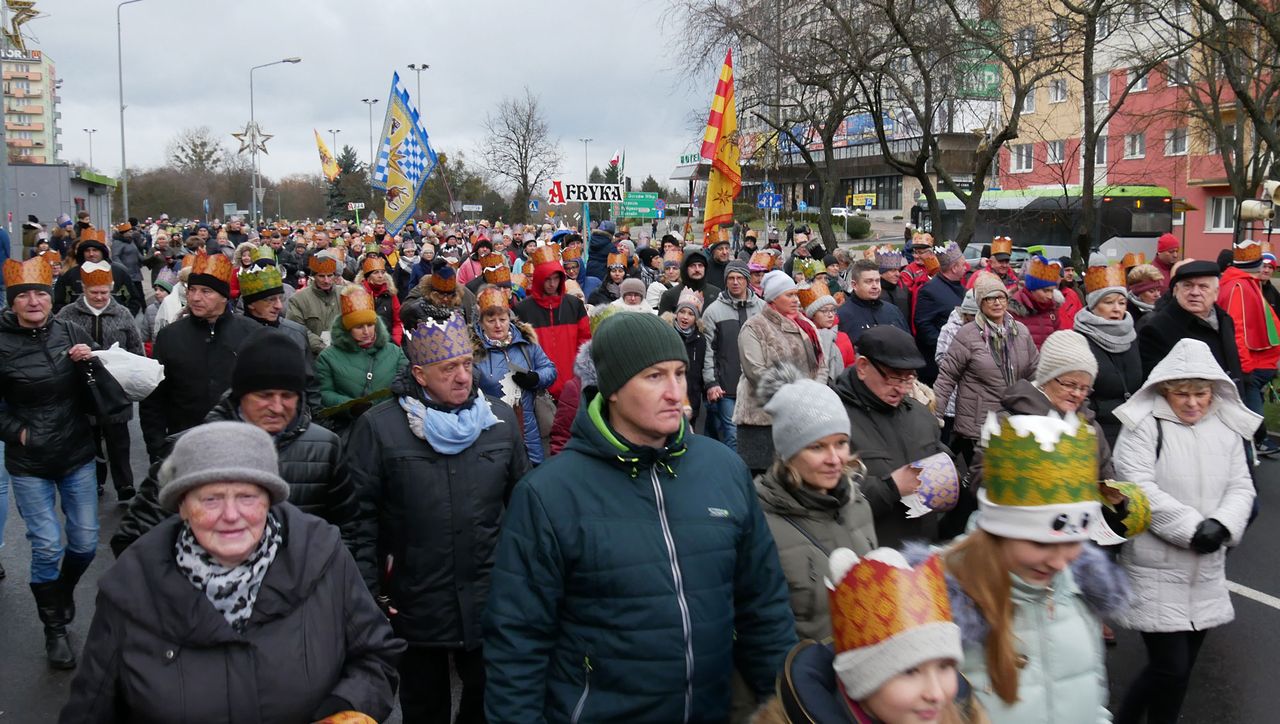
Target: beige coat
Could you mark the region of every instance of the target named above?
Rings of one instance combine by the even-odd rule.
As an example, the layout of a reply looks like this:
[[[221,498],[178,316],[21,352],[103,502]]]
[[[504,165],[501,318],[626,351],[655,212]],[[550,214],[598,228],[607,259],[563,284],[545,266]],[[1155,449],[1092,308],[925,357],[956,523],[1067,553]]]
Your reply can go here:
[[[782,362],[790,362],[811,378],[825,384],[829,383],[826,366],[819,368],[817,354],[808,336],[794,323],[780,315],[771,305],[765,305],[763,311],[747,320],[742,326],[738,339],[742,375],[739,380],[733,420],[735,425],[771,425],[771,418],[763,409],[763,401],[757,399],[755,392],[757,384],[767,369]]]

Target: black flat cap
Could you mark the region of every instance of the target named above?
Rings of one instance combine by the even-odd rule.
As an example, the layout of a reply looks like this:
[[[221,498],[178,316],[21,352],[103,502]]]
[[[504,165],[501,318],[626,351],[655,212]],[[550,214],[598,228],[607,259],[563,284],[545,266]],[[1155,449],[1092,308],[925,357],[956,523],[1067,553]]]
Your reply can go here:
[[[925,366],[925,361],[918,350],[912,335],[897,327],[886,325],[880,325],[867,330],[860,337],[856,346],[858,354],[867,357],[872,361],[890,368],[900,370],[917,370]]]
[[[1173,272],[1170,282],[1171,287],[1180,281],[1193,278],[1210,276],[1216,278],[1221,277],[1221,271],[1217,263],[1205,260],[1187,260],[1177,265]]]

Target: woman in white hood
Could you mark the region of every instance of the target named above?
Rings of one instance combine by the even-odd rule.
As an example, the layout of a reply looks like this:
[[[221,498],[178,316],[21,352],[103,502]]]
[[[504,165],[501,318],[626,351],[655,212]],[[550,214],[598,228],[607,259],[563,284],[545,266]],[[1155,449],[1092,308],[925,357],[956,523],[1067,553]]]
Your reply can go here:
[[[1113,413],[1123,426],[1112,457],[1118,479],[1137,482],[1151,499],[1151,528],[1124,544],[1119,561],[1131,578],[1134,601],[1143,601],[1118,618],[1120,624],[1141,633],[1148,652],[1148,664],[1131,686],[1116,717],[1116,722],[1176,722],[1196,658],[1208,630],[1234,620],[1225,572],[1226,548],[1238,545],[1250,519],[1255,494],[1245,450],[1262,419],[1243,405],[1234,384],[1219,366],[1207,345],[1197,340],[1183,339],[1155,366],[1144,386]]]

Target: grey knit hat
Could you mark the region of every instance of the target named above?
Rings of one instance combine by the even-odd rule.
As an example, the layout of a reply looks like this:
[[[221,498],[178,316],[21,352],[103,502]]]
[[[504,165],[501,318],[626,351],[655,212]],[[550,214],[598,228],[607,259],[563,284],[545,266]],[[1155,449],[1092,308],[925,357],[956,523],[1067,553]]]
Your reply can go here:
[[[248,423],[233,421],[222,421],[204,424],[188,430],[176,442],[171,453],[160,467],[158,502],[163,509],[176,513],[182,500],[188,492],[203,485],[213,483],[252,483],[260,486],[269,494],[272,505],[287,500],[290,486],[279,476],[277,451],[271,436],[263,430]]]
[[[766,273],[762,281],[762,294],[766,302],[771,302],[784,293],[798,288],[795,282],[791,277],[781,270],[773,270]]]
[[[741,275],[749,282],[751,273],[747,263],[738,259],[736,259],[729,262],[725,268],[725,275],[726,281],[729,274],[733,273],[737,273]]]
[[[974,291],[971,287],[965,294],[959,307],[961,313],[975,316],[980,312],[975,296]]]
[[[623,386],[633,377],[649,367],[662,362],[676,360],[689,363],[684,343],[675,329],[655,315],[640,313],[617,313],[606,318],[594,332],[592,338],[591,357],[597,369],[597,384],[599,392],[607,398]]]
[[[1039,360],[1034,377],[1034,382],[1041,386],[1069,372],[1085,372],[1092,378],[1096,378],[1098,371],[1097,361],[1090,348],[1087,340],[1083,335],[1071,330],[1059,330],[1048,336],[1041,347]]]
[[[806,377],[798,368],[789,363],[779,363],[765,371],[756,387],[757,398],[764,401],[764,410],[772,417],[772,436],[776,453],[784,461],[790,459],[811,443],[833,434],[850,434],[850,421],[838,394],[828,386]]]

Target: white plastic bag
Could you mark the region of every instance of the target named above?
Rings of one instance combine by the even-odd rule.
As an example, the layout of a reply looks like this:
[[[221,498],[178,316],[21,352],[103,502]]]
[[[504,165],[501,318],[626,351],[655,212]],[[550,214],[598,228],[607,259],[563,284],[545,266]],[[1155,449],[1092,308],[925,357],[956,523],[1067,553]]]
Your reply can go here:
[[[120,385],[129,399],[136,402],[144,399],[150,395],[164,378],[164,367],[157,361],[147,357],[136,355],[120,348],[118,343],[113,343],[109,349],[96,351],[95,355]]]

